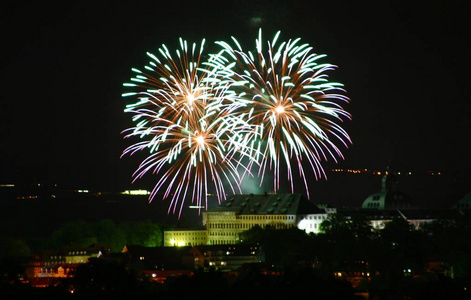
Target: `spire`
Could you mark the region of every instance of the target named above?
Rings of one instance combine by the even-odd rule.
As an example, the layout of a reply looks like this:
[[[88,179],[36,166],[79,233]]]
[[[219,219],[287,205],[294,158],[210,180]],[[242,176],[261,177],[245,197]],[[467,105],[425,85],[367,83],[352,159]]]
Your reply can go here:
[[[386,192],[388,189],[388,182],[389,168],[390,170],[389,164],[386,168],[386,170],[385,174],[382,179],[381,192]]]

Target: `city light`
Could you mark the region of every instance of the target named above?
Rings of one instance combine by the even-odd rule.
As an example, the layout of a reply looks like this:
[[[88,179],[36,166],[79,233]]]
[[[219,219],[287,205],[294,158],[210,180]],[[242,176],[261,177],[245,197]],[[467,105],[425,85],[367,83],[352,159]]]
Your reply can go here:
[[[150,192],[146,190],[142,190],[138,189],[140,190],[126,190],[120,194],[131,195],[150,195]]]

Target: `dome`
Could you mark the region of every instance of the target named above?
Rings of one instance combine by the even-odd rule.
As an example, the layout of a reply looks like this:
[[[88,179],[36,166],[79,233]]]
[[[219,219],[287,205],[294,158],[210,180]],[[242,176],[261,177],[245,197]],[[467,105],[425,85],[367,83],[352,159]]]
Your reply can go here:
[[[387,210],[388,209],[411,209],[416,208],[410,196],[397,190],[397,177],[393,174],[389,174],[389,170],[382,178],[382,185],[380,191],[369,196],[363,201],[361,208],[364,209]]]
[[[454,207],[454,208],[461,209],[470,209],[471,207],[471,191],[470,191],[462,198],[460,200]]]

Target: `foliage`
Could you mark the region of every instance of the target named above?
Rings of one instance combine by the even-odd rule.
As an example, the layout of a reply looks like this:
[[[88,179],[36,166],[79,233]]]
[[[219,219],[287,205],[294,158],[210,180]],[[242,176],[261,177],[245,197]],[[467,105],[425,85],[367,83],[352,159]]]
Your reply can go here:
[[[162,246],[163,235],[158,224],[148,221],[117,223],[109,219],[105,219],[94,222],[75,221],[64,223],[56,230],[52,234],[49,238],[43,239],[34,239],[28,242],[34,251],[40,251],[48,249],[56,251],[65,246],[86,247],[96,243],[109,247],[114,252],[120,252],[126,244],[145,246],[149,247]]]
[[[127,299],[131,299],[133,294],[136,292],[137,279],[135,275],[133,274],[122,265],[114,262],[98,259],[94,259],[89,263],[80,265],[77,269],[73,282],[77,290],[77,294],[82,298],[87,299],[98,295],[106,299],[114,298]]]
[[[440,273],[433,273],[429,266],[430,262],[438,263],[447,270],[449,276],[453,272],[454,279],[469,283],[471,279],[471,245],[469,238],[471,231],[470,215],[463,215],[455,221],[445,220],[438,220],[428,224],[419,229],[415,228],[403,218],[396,218],[387,223],[383,229],[373,229],[367,219],[360,215],[347,218],[341,214],[332,214],[321,225],[322,234],[314,235],[308,235],[298,229],[276,230],[268,226],[267,228],[255,227],[245,232],[242,237],[243,241],[249,243],[259,243],[265,251],[267,263],[275,264],[287,268],[292,268],[302,262],[312,264],[321,275],[330,276],[336,272],[358,270],[362,268],[371,275],[369,280],[362,283],[362,287],[379,294],[394,290],[405,294],[409,293],[410,286],[432,287],[434,282],[442,282]],[[418,278],[425,282],[417,282]]]
[[[113,252],[117,252],[121,251],[126,243],[126,238],[124,233],[120,226],[108,219],[105,219],[92,224],[92,229],[96,237],[98,243],[109,246]]]
[[[154,247],[162,245],[163,236],[158,224],[152,222],[148,220],[135,223],[131,223],[129,222],[121,224],[121,227],[125,233],[126,239],[127,244],[135,245],[139,245],[149,247]]]
[[[451,266],[453,266],[454,279],[467,280],[471,281],[471,241],[469,237],[471,236],[471,213],[467,212],[468,213],[464,213],[454,220],[446,220],[448,219],[437,220],[422,227],[422,231],[426,234],[431,249],[437,259],[447,262]]]
[[[54,249],[58,249],[64,246],[74,246],[85,247],[89,245],[97,242],[96,237],[89,223],[84,221],[78,220],[80,221],[73,221],[64,223],[60,228],[53,232],[51,239],[51,244],[54,245]]]
[[[0,261],[4,258],[14,257],[15,256],[29,256],[31,255],[31,251],[25,239],[17,238],[4,237],[0,237]]]
[[[304,233],[305,232],[296,228],[284,229],[275,229],[274,227],[268,226],[262,229],[261,227],[256,226],[246,231],[242,234],[242,239],[244,243],[255,244],[260,244],[266,256],[266,261],[284,267],[292,266],[300,262],[313,261],[315,258],[310,251],[306,251],[311,248],[308,245],[312,243],[312,238]],[[299,247],[300,244],[306,247]]]

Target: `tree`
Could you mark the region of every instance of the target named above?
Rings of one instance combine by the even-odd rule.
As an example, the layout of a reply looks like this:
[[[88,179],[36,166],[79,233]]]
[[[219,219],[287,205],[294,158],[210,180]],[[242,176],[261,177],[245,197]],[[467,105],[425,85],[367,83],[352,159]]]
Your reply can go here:
[[[422,227],[423,231],[427,236],[433,250],[434,257],[439,260],[447,264],[453,268],[453,274],[454,278],[465,281],[471,281],[471,241],[469,238],[471,235],[471,214],[464,212],[455,219],[451,220],[447,219],[437,220]]]
[[[148,220],[135,223],[124,223],[120,225],[126,237],[126,243],[132,245],[137,245],[149,247],[154,247],[161,246],[163,239],[163,235],[159,225]]]
[[[326,220],[321,225],[321,234],[318,235],[319,253],[319,258],[325,271],[329,273],[343,269],[347,270],[353,268],[358,268],[358,262],[364,263],[376,255],[377,249],[377,235],[374,231],[367,218],[362,215],[356,215],[348,219],[340,213],[335,214],[330,214]]]
[[[124,233],[121,228],[110,219],[106,219],[97,222],[93,224],[93,227],[98,243],[109,246],[113,252],[117,252],[121,251],[126,243],[126,238]]]
[[[275,227],[267,226],[264,229],[259,226],[254,226],[254,227],[242,233],[241,239],[246,243],[251,244],[259,244],[265,253],[267,263],[271,263],[283,267],[291,267],[301,262],[311,262],[315,260],[315,253],[312,246],[313,242],[312,237],[308,236],[305,232],[296,228],[282,229],[276,229]]]
[[[57,250],[64,246],[71,246],[86,247],[92,244],[97,242],[96,236],[93,230],[88,222],[83,221],[79,220],[80,221],[75,221],[67,222],[61,225],[60,228],[53,232],[51,239],[55,249],[53,250]]]
[[[125,268],[125,266],[117,262],[100,259],[90,259],[90,262],[86,264],[82,264],[77,268],[75,276],[72,280],[73,285],[77,288],[79,298],[90,299],[133,299],[137,292],[136,288],[137,282],[135,275]]]
[[[1,237],[0,240],[0,263],[3,258],[18,257],[26,257],[31,255],[31,251],[25,239],[19,238]]]
[[[327,219],[322,222],[320,228],[322,233],[335,238],[337,240],[352,240],[361,241],[373,239],[377,236],[376,235],[368,219],[363,215],[355,215],[348,219],[340,213],[330,214]]]

